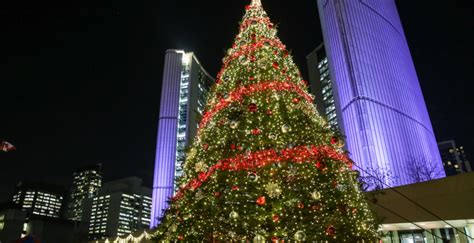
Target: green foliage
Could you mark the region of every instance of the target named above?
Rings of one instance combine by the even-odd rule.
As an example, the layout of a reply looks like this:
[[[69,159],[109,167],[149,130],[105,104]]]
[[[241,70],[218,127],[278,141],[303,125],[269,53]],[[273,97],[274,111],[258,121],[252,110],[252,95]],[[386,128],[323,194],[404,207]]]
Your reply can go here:
[[[218,83],[212,88],[199,132],[188,153],[184,168],[184,176],[179,179],[181,190],[167,211],[155,236],[155,240],[184,240],[188,241],[219,240],[267,240],[274,239],[343,242],[351,242],[375,240],[377,236],[375,220],[359,187],[355,174],[349,167],[340,143],[335,140],[335,134],[317,112],[309,97],[306,86],[290,54],[276,36],[276,30],[269,20],[261,6],[254,5],[248,9],[243,19],[239,33],[232,48],[228,50],[222,69],[218,76]],[[263,151],[268,151],[269,155],[261,155]]]

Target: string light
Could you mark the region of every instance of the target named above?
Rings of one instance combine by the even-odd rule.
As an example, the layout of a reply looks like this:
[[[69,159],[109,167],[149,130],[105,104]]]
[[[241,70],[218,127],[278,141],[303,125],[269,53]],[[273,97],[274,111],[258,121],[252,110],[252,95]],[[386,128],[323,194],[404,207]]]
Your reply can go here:
[[[336,150],[329,146],[313,146],[302,146],[284,150],[277,152],[273,149],[255,152],[247,155],[240,155],[233,158],[224,159],[218,162],[214,165],[206,172],[199,173],[199,177],[192,180],[178,191],[173,198],[173,200],[179,200],[183,195],[184,191],[189,190],[196,190],[218,170],[228,171],[247,170],[245,171],[254,170],[266,166],[287,161],[298,163],[313,163],[313,161],[318,161],[315,165],[315,167],[319,167],[319,159],[330,159],[336,161],[344,162],[350,170],[352,167],[352,161],[345,155],[341,154]]]
[[[373,242],[377,237],[376,223],[357,182],[356,174],[352,169],[352,162],[342,148],[344,143],[330,129],[329,125],[317,112],[313,103],[314,97],[308,93],[308,87],[286,47],[276,36],[277,31],[261,6],[260,1],[254,0],[248,7],[235,40],[224,59],[215,84],[211,89],[197,135],[189,149],[183,168],[183,176],[176,181],[179,187],[153,239],[159,241],[271,241],[364,242]]]
[[[151,234],[145,230],[138,236],[136,237],[132,235],[134,234],[130,234],[127,236],[118,236],[113,239],[114,240],[109,239],[105,239],[104,243],[138,243],[143,241],[144,240],[151,240],[152,238],[152,234]],[[99,241],[94,241],[97,243],[99,243]]]
[[[301,88],[294,84],[285,82],[272,81],[274,82],[263,82],[251,85],[245,87],[241,87],[237,90],[230,93],[228,99],[221,99],[219,103],[211,110],[204,113],[203,117],[199,126],[201,128],[206,126],[206,125],[212,118],[216,113],[224,109],[232,103],[243,100],[245,97],[258,92],[271,91],[285,91],[294,92],[305,99],[309,102],[312,102],[313,98],[308,94],[304,92]]]

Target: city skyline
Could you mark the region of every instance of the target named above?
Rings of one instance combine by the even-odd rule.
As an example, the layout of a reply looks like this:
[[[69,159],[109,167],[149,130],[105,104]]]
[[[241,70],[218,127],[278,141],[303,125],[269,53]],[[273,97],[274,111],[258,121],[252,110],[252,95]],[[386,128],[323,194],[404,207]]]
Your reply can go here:
[[[17,146],[18,151],[0,154],[0,161],[12,166],[2,171],[2,194],[12,192],[15,184],[25,176],[68,184],[71,172],[89,160],[96,160],[104,163],[104,169],[121,166],[106,173],[106,177],[121,177],[135,174],[145,179],[147,185],[151,185],[159,103],[159,91],[164,50],[170,48],[181,48],[195,51],[205,66],[214,76],[219,65],[223,50],[237,29],[227,29],[214,22],[215,18],[208,18],[200,25],[198,15],[189,13],[200,8],[233,24],[241,15],[243,2],[217,6],[200,4],[191,5],[187,19],[177,21],[176,29],[189,28],[189,34],[182,34],[173,28],[162,26],[156,30],[151,24],[138,30],[144,35],[131,40],[139,54],[131,54],[133,68],[123,68],[129,62],[119,63],[113,59],[124,60],[122,55],[115,54],[130,40],[124,37],[113,44],[106,41],[121,33],[118,29],[126,24],[127,16],[136,16],[143,6],[135,6],[130,11],[120,3],[105,10],[99,6],[91,6],[89,23],[93,27],[91,33],[77,40],[72,40],[75,36],[61,29],[63,25],[76,28],[87,28],[76,22],[75,15],[65,17],[59,13],[50,19],[42,19],[44,25],[51,23],[53,27],[46,28],[45,33],[60,33],[67,47],[51,49],[49,37],[42,36],[36,44],[16,53],[23,46],[21,41],[8,52],[10,63],[1,67],[6,69],[6,80],[12,80],[4,90],[13,90],[5,99],[12,103],[2,117],[0,135]],[[414,6],[401,2],[400,12],[431,117],[438,140],[453,138],[465,147],[471,158],[473,148],[468,125],[473,117],[467,113],[471,98],[460,94],[455,96],[448,92],[454,90],[461,92],[463,81],[468,81],[471,63],[466,57],[472,37],[460,27],[446,29],[454,23],[466,24],[471,17],[466,14],[470,10],[454,8],[453,3],[438,4],[429,11],[418,11],[424,6]],[[271,11],[276,23],[281,22],[280,35],[294,50],[294,55],[305,76],[304,58],[321,40],[315,1],[304,3],[312,9],[289,6],[286,13],[272,2],[264,4]],[[26,16],[26,25],[9,20],[8,31],[19,31],[33,29],[34,14],[27,9],[19,9],[19,13]],[[436,22],[442,36],[448,36],[427,44],[429,36],[435,36],[433,27],[422,30],[421,25]],[[93,15],[95,9],[100,17],[101,12],[112,22],[104,26],[94,26],[93,22],[102,19]],[[167,36],[160,44],[154,44],[146,38],[151,36]],[[77,42],[82,44],[87,51],[83,54],[69,46]],[[436,11],[446,13],[445,24],[435,19]],[[181,7],[167,3],[158,3],[171,12]],[[87,56],[99,51],[103,46],[107,47],[93,60]],[[228,7],[234,12],[220,13],[210,7],[221,9]],[[76,68],[67,67],[64,57],[71,59]],[[207,27],[205,35],[190,30]],[[131,18],[132,26],[139,26],[140,20]],[[443,44],[460,52],[443,50]],[[147,13],[144,18],[152,18],[157,13]],[[100,34],[106,27],[111,27],[111,32]],[[44,48],[50,54],[33,52]],[[196,22],[192,27],[186,27],[189,20]],[[104,39],[96,45],[90,39]],[[296,12],[303,13],[298,17],[289,17]],[[30,168],[24,173],[17,173],[22,168]],[[305,34],[307,29],[313,29],[315,33]],[[464,125],[460,125],[460,117],[464,117]],[[205,45],[211,38],[211,48]],[[60,53],[69,51],[72,57]],[[143,55],[149,47],[154,50]],[[449,87],[441,82],[449,80]],[[9,37],[13,44],[16,37]],[[452,67],[443,71],[442,66]],[[132,30],[126,30],[132,36]],[[40,63],[46,57],[45,64]],[[421,23],[414,23],[419,18]],[[466,35],[462,40],[460,34]],[[109,63],[103,66],[104,61]]]

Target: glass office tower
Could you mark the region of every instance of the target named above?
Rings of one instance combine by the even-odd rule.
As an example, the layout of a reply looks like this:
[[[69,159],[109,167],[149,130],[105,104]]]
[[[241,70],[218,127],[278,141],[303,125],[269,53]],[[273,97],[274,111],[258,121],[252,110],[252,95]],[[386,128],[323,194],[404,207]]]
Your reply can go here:
[[[127,236],[131,234],[148,228],[150,224],[151,200],[151,189],[142,185],[142,179],[135,177],[130,177],[105,183],[96,196],[84,200],[85,207],[82,220],[88,223],[88,237],[90,241],[102,239],[109,237],[123,236]]]
[[[175,179],[182,175],[182,164],[185,158],[185,149],[195,136],[198,126],[199,117],[202,113],[204,109],[206,95],[212,85],[215,81],[205,70],[192,52],[186,52],[179,50],[168,50],[166,53],[161,95],[160,111],[154,177],[152,210],[151,219],[151,228],[155,227],[159,222],[163,210],[168,207],[167,201],[173,194],[175,187]]]
[[[443,141],[438,143],[438,145],[443,163],[444,169],[447,176],[453,176],[462,173],[467,173],[472,171],[470,164],[466,157],[463,146],[457,147],[454,140]]]
[[[70,192],[69,197],[69,201],[67,209],[67,219],[73,220],[80,221],[82,217],[83,208],[84,200],[96,196],[101,186],[102,182],[102,164],[93,165],[78,169],[73,174],[73,181]]]
[[[337,115],[334,95],[332,87],[332,83],[331,79],[328,59],[325,50],[324,46],[325,45],[321,44],[307,56],[307,61],[310,83],[310,90],[313,95],[315,95],[315,103],[318,110],[319,114],[325,117],[330,125],[333,129],[340,130]]]
[[[49,217],[54,218],[59,218],[63,215],[61,215],[63,207],[65,190],[57,186],[53,185],[49,185],[33,182],[28,182],[20,181],[17,185],[13,196],[12,201],[20,206],[22,210],[26,211],[28,214],[26,215],[37,215]]]

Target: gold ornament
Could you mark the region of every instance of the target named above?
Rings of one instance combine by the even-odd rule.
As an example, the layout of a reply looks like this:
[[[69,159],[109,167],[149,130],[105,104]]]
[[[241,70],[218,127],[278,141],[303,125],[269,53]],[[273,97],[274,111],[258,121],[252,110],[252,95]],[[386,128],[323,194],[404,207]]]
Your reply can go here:
[[[276,135],[272,134],[269,134],[268,137],[269,139],[274,140],[276,139]]]
[[[279,99],[280,101],[280,95],[279,94],[275,92],[272,96],[273,96],[274,99],[278,101]]]
[[[277,183],[269,182],[265,187],[265,189],[267,193],[271,198],[275,198],[280,196],[282,192],[282,191],[280,187]]]
[[[281,129],[283,133],[286,133],[290,131],[290,129],[289,125],[286,124],[282,126]]]
[[[198,172],[205,172],[207,170],[208,166],[204,163],[203,162],[199,162],[195,164],[195,171]]]
[[[253,242],[256,243],[261,243],[265,242],[265,237],[261,235],[257,234],[253,239]]]
[[[294,110],[293,106],[291,105],[287,105],[286,107],[289,112],[293,112]]]
[[[204,194],[202,190],[198,190],[196,194],[196,199],[198,200],[202,200],[200,199],[204,198]]]
[[[303,231],[299,230],[301,231],[297,231],[294,236],[294,239],[297,241],[305,241],[306,235]]]
[[[193,147],[193,149],[192,147],[187,155],[188,159],[191,159],[195,157],[197,153],[197,149]]]
[[[319,200],[321,197],[321,193],[317,191],[315,191],[311,193],[311,198],[315,200]]]
[[[239,214],[237,212],[233,211],[229,214],[229,218],[235,220],[238,218],[239,218]]]

